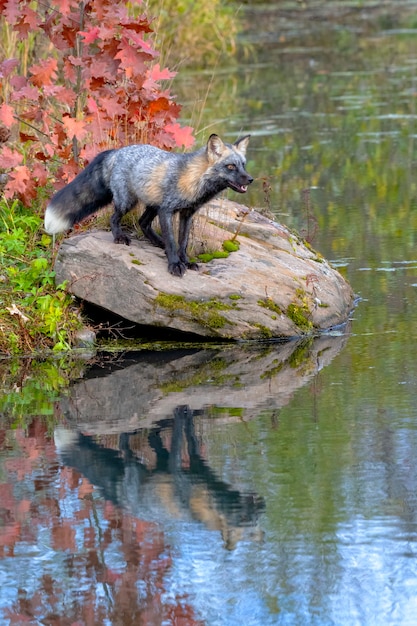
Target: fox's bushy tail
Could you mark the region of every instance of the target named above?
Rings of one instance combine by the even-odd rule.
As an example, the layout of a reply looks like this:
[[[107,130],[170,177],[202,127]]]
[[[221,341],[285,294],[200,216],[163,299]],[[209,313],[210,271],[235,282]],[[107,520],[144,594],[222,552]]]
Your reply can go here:
[[[45,230],[50,234],[55,234],[69,230],[72,226],[101,208],[111,203],[113,195],[109,185],[109,178],[111,166],[111,156],[116,150],[109,150],[99,153],[88,166],[78,174],[76,178],[54,195],[47,207],[45,214]]]

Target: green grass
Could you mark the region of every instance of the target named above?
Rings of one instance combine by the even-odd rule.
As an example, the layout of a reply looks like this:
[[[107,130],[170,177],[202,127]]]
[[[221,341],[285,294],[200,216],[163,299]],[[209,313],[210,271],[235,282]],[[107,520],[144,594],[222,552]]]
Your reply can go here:
[[[72,298],[66,293],[65,285],[55,286],[55,274],[53,270],[53,251],[51,238],[43,232],[43,225],[38,208],[25,209],[19,201],[10,202],[2,198],[0,205],[0,354],[17,355],[49,350],[62,351],[70,349],[75,331],[82,325],[72,305]]]

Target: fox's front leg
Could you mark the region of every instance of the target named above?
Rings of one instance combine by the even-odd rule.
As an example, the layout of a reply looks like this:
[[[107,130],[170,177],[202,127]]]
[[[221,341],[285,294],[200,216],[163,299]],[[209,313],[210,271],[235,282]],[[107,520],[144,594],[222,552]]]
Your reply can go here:
[[[162,234],[162,238],[165,247],[165,251],[168,261],[168,269],[170,273],[176,276],[182,277],[186,270],[186,265],[179,257],[173,231],[173,216],[171,211],[161,208],[158,213]]]
[[[193,212],[182,211],[180,212],[179,227],[178,241],[179,240],[178,254],[180,261],[184,263],[188,269],[194,270],[198,270],[199,268],[198,264],[190,262],[187,254],[187,250],[189,238],[192,222]]]

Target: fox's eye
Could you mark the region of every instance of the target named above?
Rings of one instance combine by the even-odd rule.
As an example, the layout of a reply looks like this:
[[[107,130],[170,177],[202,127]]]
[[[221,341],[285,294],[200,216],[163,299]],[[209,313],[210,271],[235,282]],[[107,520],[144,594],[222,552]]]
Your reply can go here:
[[[227,169],[232,170],[236,170],[236,166],[233,164],[229,164],[225,167],[227,167]]]

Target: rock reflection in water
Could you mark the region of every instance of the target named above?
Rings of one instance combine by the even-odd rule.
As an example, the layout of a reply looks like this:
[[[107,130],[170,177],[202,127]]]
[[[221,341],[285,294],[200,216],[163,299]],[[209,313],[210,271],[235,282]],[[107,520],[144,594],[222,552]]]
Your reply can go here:
[[[185,405],[205,418],[211,417],[219,411],[233,419],[233,415],[238,409],[239,419],[249,420],[258,417],[263,410],[279,409],[288,404],[296,390],[303,386],[319,371],[330,363],[346,343],[347,335],[334,336],[325,335],[317,338],[306,338],[297,341],[240,346],[235,344],[218,349],[184,350],[130,354],[125,358],[115,358],[106,363],[101,362],[86,372],[85,377],[72,386],[69,395],[60,402],[60,410],[72,424],[92,434],[103,434],[133,432],[139,428],[151,427],[154,422],[172,416],[176,407]]]
[[[214,416],[226,423],[255,418],[264,410],[277,410],[289,402],[295,390],[304,384],[336,355],[345,343],[346,336],[324,336],[319,338],[281,344],[245,347],[232,346],[221,349],[184,350],[161,353],[143,353],[112,361],[104,366],[102,362],[87,372],[85,378],[73,385],[68,397],[61,400],[60,407],[70,428],[57,427],[56,442],[64,463],[77,469],[93,484],[99,487],[103,496],[139,518],[164,523],[174,519],[203,522],[207,528],[219,531],[227,548],[232,550],[241,537],[258,539],[262,536],[258,526],[259,516],[265,508],[264,500],[250,489],[238,490],[211,468],[210,459],[204,458],[205,437]]]

